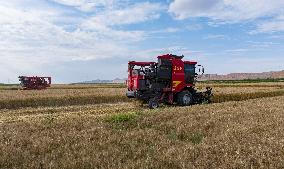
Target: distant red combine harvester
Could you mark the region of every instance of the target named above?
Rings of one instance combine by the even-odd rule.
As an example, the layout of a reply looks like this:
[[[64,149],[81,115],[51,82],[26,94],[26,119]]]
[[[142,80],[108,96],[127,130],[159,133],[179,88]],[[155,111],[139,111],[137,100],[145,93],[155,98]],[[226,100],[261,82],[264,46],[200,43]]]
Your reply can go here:
[[[21,82],[21,86],[22,86],[24,90],[38,90],[47,89],[45,88],[50,87],[51,83],[51,77],[42,77],[34,76],[30,77],[26,76],[19,76],[19,81]]]

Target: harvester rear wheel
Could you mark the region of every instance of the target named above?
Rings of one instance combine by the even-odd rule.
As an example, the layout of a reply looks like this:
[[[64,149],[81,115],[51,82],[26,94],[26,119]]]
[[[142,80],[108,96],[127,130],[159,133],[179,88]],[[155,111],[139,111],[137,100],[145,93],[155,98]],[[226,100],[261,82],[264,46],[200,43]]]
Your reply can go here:
[[[183,106],[188,106],[192,104],[193,103],[193,99],[192,95],[189,91],[185,90],[187,91],[183,91],[179,93],[178,93],[177,97],[177,101],[178,105]]]
[[[150,99],[148,103],[149,108],[151,109],[155,109],[159,107],[159,103],[158,100],[154,99]]]

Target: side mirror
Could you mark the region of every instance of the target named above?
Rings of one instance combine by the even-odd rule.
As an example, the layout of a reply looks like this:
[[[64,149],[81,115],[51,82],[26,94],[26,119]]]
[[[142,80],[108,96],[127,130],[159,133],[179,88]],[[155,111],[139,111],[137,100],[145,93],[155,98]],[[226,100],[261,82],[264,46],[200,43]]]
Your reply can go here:
[[[205,71],[204,67],[201,65],[197,65],[199,75],[203,75]]]

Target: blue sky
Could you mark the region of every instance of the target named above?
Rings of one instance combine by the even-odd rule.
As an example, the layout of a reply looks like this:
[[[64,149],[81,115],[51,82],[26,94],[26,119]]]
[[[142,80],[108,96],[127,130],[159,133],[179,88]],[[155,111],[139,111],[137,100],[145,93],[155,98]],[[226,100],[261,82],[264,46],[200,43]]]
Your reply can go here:
[[[135,0],[11,0],[0,2],[0,82],[17,82],[17,75],[41,75],[52,76],[55,83],[66,83],[97,79],[106,79],[123,78],[127,76],[127,64],[128,60],[147,61],[155,61],[157,55],[168,53],[183,54],[187,60],[195,60],[206,67],[206,73],[213,73],[224,74],[234,72],[259,72],[275,70],[284,70],[284,0],[278,0],[162,0],[139,1]]]

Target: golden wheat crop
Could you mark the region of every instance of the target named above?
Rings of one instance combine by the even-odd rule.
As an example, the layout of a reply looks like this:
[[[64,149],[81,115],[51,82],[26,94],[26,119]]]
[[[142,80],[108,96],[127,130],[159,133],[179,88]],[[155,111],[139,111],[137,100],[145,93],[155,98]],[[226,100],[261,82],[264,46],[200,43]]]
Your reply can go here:
[[[284,96],[269,98],[263,98],[246,101],[219,103],[186,107],[167,107],[156,110],[152,110],[134,107],[129,103],[80,106],[28,108],[0,111],[0,168],[283,168],[284,152],[284,122]]]
[[[69,97],[78,96],[76,97],[87,96],[103,96],[107,95],[108,96],[125,95],[125,93],[126,89],[122,88],[88,88],[84,89],[57,89],[49,90],[51,89],[43,90],[0,90],[0,100],[6,100],[21,99],[26,100],[24,99],[39,98],[54,98]]]
[[[198,83],[197,86],[206,87],[204,86],[217,87],[241,87],[239,88],[248,87],[256,88],[261,87],[273,87],[282,88],[283,90],[284,86],[284,82],[260,82],[256,83]]]
[[[125,97],[125,88],[88,88],[86,89],[58,89],[48,90],[50,89],[44,90],[0,90],[0,108],[10,108],[27,107],[50,106],[76,105],[93,104],[105,103],[120,102],[125,102],[129,101],[127,97]]]
[[[282,90],[281,88],[277,87],[214,87],[213,90],[214,93],[219,94],[223,94],[240,93],[247,93],[264,92],[270,92],[275,91]]]
[[[126,89],[124,88],[85,88],[87,89],[81,88],[77,88],[75,89],[58,89],[48,90],[50,89],[44,90],[0,90],[0,100],[23,100],[28,99],[55,98],[74,97],[91,96],[95,96],[93,97],[100,96],[125,96]],[[248,87],[237,88],[231,87],[213,87],[213,92],[218,94],[221,93],[227,94],[232,93],[244,93],[263,92],[277,91],[280,88],[274,87],[260,87],[256,88]]]
[[[52,89],[42,90],[0,90],[0,109],[6,108],[10,109],[14,108],[27,107],[54,106],[80,105],[108,103],[127,102],[131,101],[125,96],[126,89],[119,87],[122,85],[106,84],[104,85],[55,85]],[[254,87],[250,86],[242,87],[230,87],[226,86],[218,87],[214,87],[213,90],[214,96],[215,94],[214,102],[220,102],[234,100],[242,100],[254,98],[276,96],[283,95],[284,92],[282,88],[278,86],[277,87],[278,83],[275,83],[273,87],[272,85],[267,87]],[[201,88],[199,85],[197,88]]]

